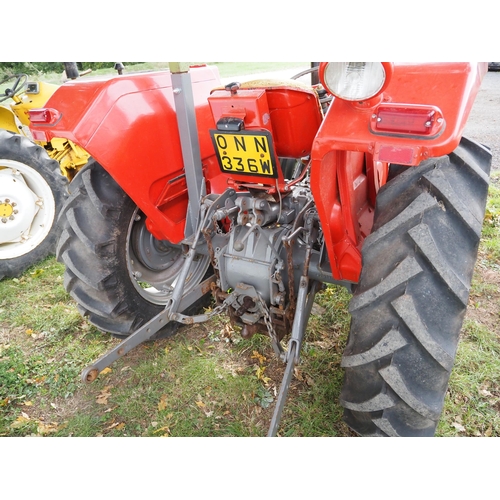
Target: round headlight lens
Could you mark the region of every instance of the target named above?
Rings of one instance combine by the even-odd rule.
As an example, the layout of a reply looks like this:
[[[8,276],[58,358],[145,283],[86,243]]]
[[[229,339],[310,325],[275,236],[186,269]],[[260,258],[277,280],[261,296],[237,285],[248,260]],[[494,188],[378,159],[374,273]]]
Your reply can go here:
[[[351,101],[361,101],[369,99],[377,94],[382,88],[385,82],[386,74],[384,66],[379,62],[330,62],[325,66],[324,75],[324,84],[331,93],[339,98]]]

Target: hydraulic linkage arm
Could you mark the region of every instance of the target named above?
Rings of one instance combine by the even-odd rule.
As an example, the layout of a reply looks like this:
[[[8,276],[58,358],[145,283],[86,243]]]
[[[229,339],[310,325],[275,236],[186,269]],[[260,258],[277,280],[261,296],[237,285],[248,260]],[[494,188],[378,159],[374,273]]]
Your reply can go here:
[[[179,285],[175,287],[172,296],[165,309],[101,357],[92,365],[86,368],[82,373],[82,381],[91,382],[95,380],[101,371],[135,347],[150,339],[170,321],[176,321],[186,324],[192,324],[206,321],[216,314],[220,313],[220,309],[216,309],[210,313],[191,317],[180,314],[180,311],[184,310],[210,290],[210,286],[215,280],[215,276],[211,276],[201,283],[189,293],[184,295],[184,285],[194,259],[197,253],[197,248],[202,232],[210,223],[215,212],[225,206],[225,200],[234,194],[234,190],[228,190],[212,202],[207,198],[200,208],[200,214],[198,227],[193,236],[184,241],[189,242],[189,249],[178,279]]]

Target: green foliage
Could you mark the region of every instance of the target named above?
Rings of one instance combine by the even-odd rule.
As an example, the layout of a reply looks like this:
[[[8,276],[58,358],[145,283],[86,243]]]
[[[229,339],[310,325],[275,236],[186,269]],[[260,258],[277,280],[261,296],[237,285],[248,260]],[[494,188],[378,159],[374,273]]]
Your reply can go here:
[[[12,78],[15,74],[24,73],[34,78],[41,78],[46,79],[44,75],[53,74],[61,75],[64,70],[64,66],[62,62],[0,62],[0,81],[6,78]],[[78,62],[77,65],[79,71],[89,70],[96,71],[101,71],[105,70],[111,73],[114,72],[114,68],[115,62]],[[128,62],[123,63],[126,67],[132,65],[144,63],[135,63]]]
[[[62,62],[0,62],[0,70],[16,73],[39,73],[60,72],[64,71],[64,66]],[[79,62],[77,65],[79,70],[88,69],[96,70],[98,69],[113,68],[115,63],[116,62]],[[136,64],[134,63],[123,63],[126,64]]]
[[[259,404],[262,408],[267,408],[271,405],[274,400],[274,398],[269,390],[264,387],[265,386],[260,386],[257,390],[255,398],[255,402]]]

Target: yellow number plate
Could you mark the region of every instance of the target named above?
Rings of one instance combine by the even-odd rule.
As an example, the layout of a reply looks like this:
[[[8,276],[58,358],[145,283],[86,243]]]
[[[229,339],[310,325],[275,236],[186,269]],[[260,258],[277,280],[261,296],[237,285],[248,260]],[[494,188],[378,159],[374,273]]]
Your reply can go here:
[[[235,133],[222,133],[214,130],[210,131],[213,143],[219,160],[219,164],[222,171],[228,173],[262,176],[272,178],[277,178],[277,171],[272,144],[271,134],[266,131],[260,131],[256,132],[248,131],[242,131]]]

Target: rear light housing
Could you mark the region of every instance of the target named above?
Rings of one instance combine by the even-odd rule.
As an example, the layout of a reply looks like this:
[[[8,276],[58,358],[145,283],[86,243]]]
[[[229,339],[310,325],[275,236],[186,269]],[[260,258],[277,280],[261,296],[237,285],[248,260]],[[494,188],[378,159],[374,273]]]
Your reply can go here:
[[[58,122],[61,118],[61,114],[58,110],[51,108],[41,108],[39,109],[33,109],[28,111],[29,115],[30,122],[33,124],[42,125],[52,125]]]
[[[371,116],[370,127],[372,133],[386,135],[408,135],[415,136],[434,137],[440,133],[444,126],[444,119],[441,111],[437,107],[433,106],[394,104],[387,103],[379,106]]]

